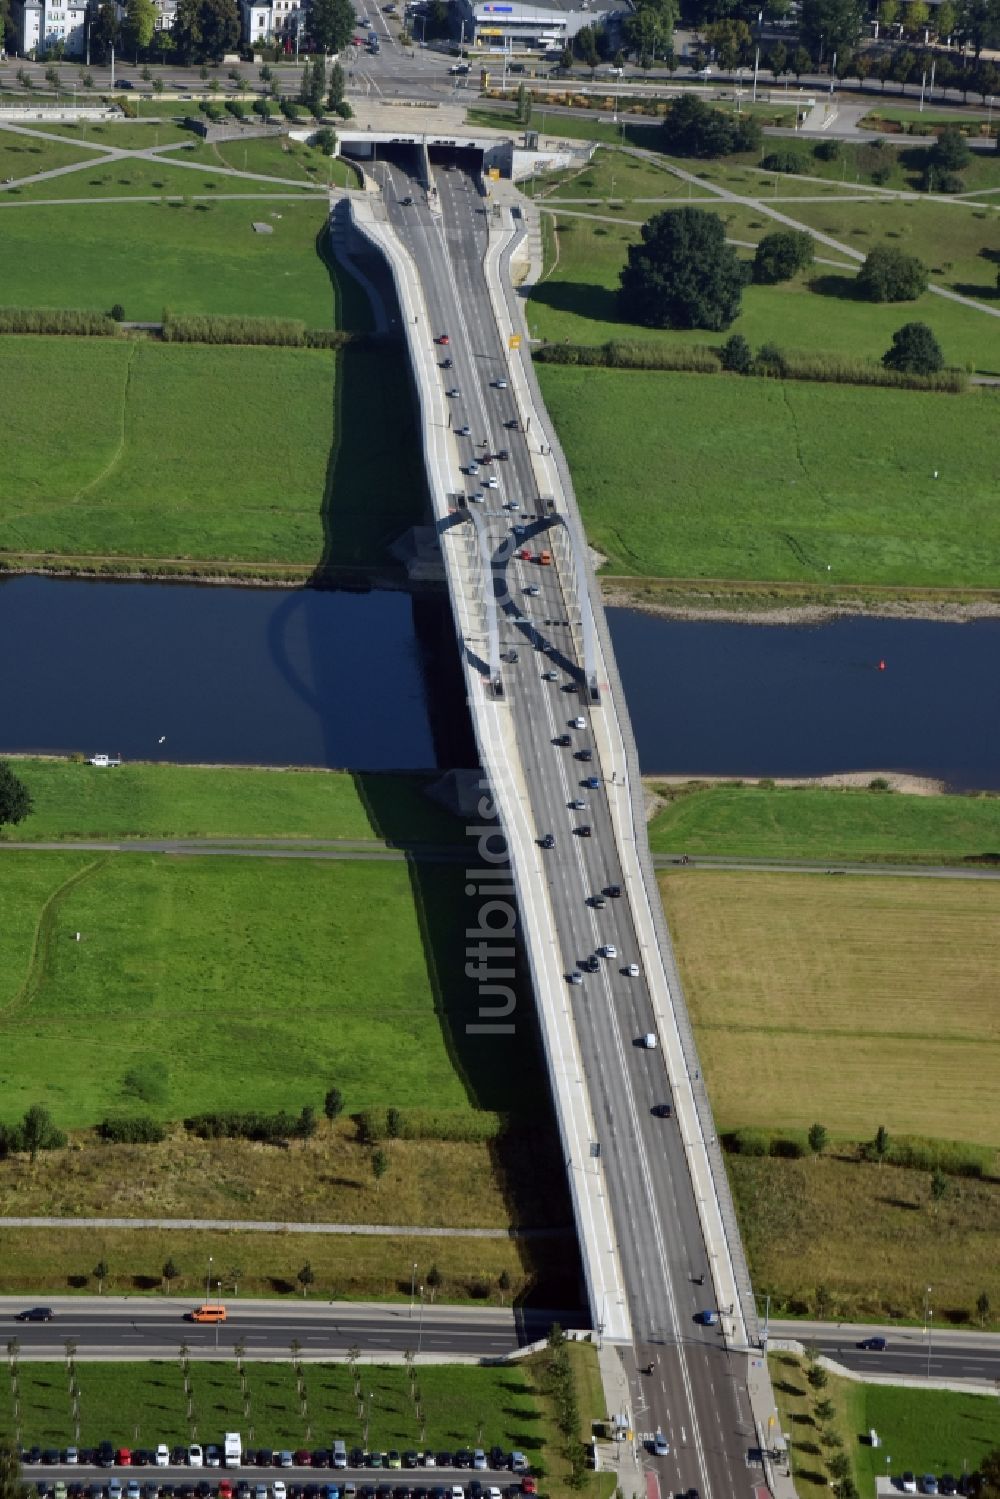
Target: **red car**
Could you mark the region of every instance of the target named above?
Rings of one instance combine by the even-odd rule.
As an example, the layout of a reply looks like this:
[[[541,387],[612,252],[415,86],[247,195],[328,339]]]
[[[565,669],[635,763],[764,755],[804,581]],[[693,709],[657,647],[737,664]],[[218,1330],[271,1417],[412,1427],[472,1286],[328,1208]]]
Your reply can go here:
[[[233,1493],[233,1484],[228,1478],[223,1478],[219,1481],[217,1493],[218,1499],[232,1499]]]
[[[449,345],[450,341],[449,335],[445,333],[438,336],[434,341],[439,345]]]
[[[313,1462],[311,1450],[302,1449],[294,1453],[294,1462],[296,1466],[307,1466],[311,1467]]]
[[[116,1460],[117,1466],[132,1466],[132,1457],[131,1450],[123,1447],[118,1450]]]
[[[536,1481],[534,1477],[530,1475],[525,1475],[522,1479],[522,1493],[526,1495],[535,1495],[537,1491]]]
[[[531,559],[531,553],[529,549],[525,548],[522,548],[517,551],[517,559],[526,561]]]

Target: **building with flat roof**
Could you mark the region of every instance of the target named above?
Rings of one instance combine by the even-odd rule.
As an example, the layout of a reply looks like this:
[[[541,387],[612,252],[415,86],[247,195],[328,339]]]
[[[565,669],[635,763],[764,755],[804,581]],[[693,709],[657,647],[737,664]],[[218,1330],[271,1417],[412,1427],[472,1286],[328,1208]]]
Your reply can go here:
[[[538,6],[511,0],[459,0],[459,9],[465,22],[465,34],[472,46],[499,53],[550,52],[561,51],[582,28],[602,23],[613,11],[614,7],[599,0],[575,0],[575,4]]]

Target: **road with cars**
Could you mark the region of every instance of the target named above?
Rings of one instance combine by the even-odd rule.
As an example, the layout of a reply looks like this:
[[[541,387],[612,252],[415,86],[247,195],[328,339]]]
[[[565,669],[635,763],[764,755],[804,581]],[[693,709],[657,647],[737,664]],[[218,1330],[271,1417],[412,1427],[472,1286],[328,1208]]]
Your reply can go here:
[[[771,1319],[768,1329],[772,1347],[775,1340],[798,1342],[866,1376],[904,1375],[908,1378],[935,1381],[961,1380],[995,1384],[1000,1381],[1000,1336],[971,1329],[913,1326],[819,1323]],[[884,1338],[885,1348],[869,1346]]]
[[[292,1339],[299,1341],[304,1359],[343,1357],[354,1344],[368,1357],[400,1357],[408,1349],[441,1357],[474,1359],[502,1356],[546,1333],[554,1314],[496,1308],[435,1306],[428,1304],[373,1305],[308,1301],[295,1304],[227,1298],[227,1319],[222,1325],[199,1325],[184,1319],[194,1303],[174,1298],[118,1297],[52,1298],[45,1303],[53,1311],[51,1322],[20,1322],[16,1316],[30,1305],[22,1298],[0,1297],[0,1324],[6,1328],[6,1340],[17,1336],[22,1360],[62,1358],[70,1338],[77,1344],[77,1358],[162,1359],[176,1356],[181,1344],[186,1344],[193,1359],[232,1356],[237,1342],[244,1342],[248,1360],[288,1356]]]
[[[527,775],[537,839],[552,844],[543,855],[555,930],[599,1136],[596,1164],[610,1195],[635,1340],[628,1364],[636,1429],[651,1440],[659,1428],[670,1450],[654,1462],[666,1493],[696,1488],[705,1499],[735,1499],[755,1486],[745,1458],[755,1439],[740,1361],[727,1355],[719,1329],[696,1320],[711,1304],[711,1279],[684,1146],[672,1117],[657,1116],[672,1099],[661,1049],[642,1044],[656,1029],[630,904],[618,894],[625,885],[592,730],[592,709],[582,689],[572,610],[559,569],[537,559],[554,548],[553,518],[537,488],[527,445],[540,435],[526,430],[506,380],[506,357],[484,279],[488,204],[480,192],[472,161],[434,168],[439,213],[426,201],[416,151],[396,146],[376,168],[392,226],[417,267],[434,334],[439,340],[439,377],[450,396],[452,430],[457,433],[463,474],[453,478],[488,526],[491,549],[501,560],[498,594],[505,689]],[[496,478],[497,487],[483,487],[483,475]]]

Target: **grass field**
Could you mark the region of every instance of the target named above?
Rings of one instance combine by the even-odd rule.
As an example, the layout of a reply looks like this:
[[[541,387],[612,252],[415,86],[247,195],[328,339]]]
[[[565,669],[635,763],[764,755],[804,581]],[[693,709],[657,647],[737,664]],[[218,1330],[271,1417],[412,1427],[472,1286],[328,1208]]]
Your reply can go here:
[[[310,197],[302,202],[284,202],[262,209],[250,202],[81,204],[5,208],[0,196],[0,286],[4,305],[106,309],[120,301],[131,320],[159,320],[166,305],[177,313],[243,314],[300,318],[316,328],[334,324],[335,293],[328,267],[317,251],[317,241],[325,223],[325,205]],[[52,197],[89,194],[86,173],[40,195]],[[199,173],[173,171],[185,179],[180,190],[188,195],[201,191]],[[237,181],[215,177],[219,193],[255,190]],[[264,216],[273,227],[271,235],[255,234],[251,222]],[[137,162],[136,169],[156,171],[155,164]],[[119,253],[123,239],[131,246],[128,257]],[[126,162],[118,175],[131,175]]]
[[[242,1430],[246,1443],[293,1448],[341,1437],[350,1446],[364,1443],[364,1418],[359,1418],[352,1374],[346,1363],[304,1365],[308,1413],[303,1417],[291,1363],[247,1364],[251,1414],[247,1418],[235,1360],[219,1363],[192,1363],[191,1378],[195,1416],[190,1428],[180,1363],[78,1364],[82,1443],[90,1445],[107,1438],[125,1444],[149,1446],[163,1440],[171,1444],[191,1441],[193,1429],[202,1442],[221,1441],[224,1430]],[[448,1447],[498,1444],[530,1453],[533,1464],[543,1455],[542,1437],[549,1434],[541,1416],[531,1364],[502,1367],[420,1366],[419,1382],[426,1419],[423,1443],[406,1369],[367,1363],[362,1364],[365,1395],[372,1395],[368,1444],[371,1448]],[[64,1445],[73,1440],[74,1432],[63,1364],[23,1364],[20,1369],[23,1442]],[[10,1381],[0,1383],[0,1424],[5,1432],[14,1431]]]
[[[356,185],[357,178],[352,168],[341,158],[332,159],[313,147],[283,136],[211,143],[200,142],[188,158],[210,165],[214,164],[241,171],[257,172],[305,183],[326,183],[331,179],[338,183]]]
[[[1000,917],[1000,887],[993,883],[752,873],[692,872],[661,875],[661,887],[718,1123],[723,1130],[749,1125],[804,1129],[818,1119],[836,1136],[870,1140],[880,1124],[891,1132],[1000,1146],[1000,1021],[993,1001],[1000,962],[993,923]]]
[[[835,1450],[822,1442],[822,1433],[831,1430],[839,1436],[852,1463],[862,1499],[875,1499],[875,1478],[910,1470],[917,1474],[950,1472],[956,1477],[975,1468],[984,1455],[995,1447],[995,1404],[986,1396],[962,1393],[857,1383],[832,1376],[818,1395],[811,1390],[806,1377],[808,1362],[791,1354],[779,1354],[769,1360],[784,1432],[790,1436],[795,1480],[800,1499],[829,1493],[829,1479],[821,1454]],[[817,1403],[827,1397],[835,1409],[829,1422],[817,1419]],[[873,1427],[883,1442],[879,1449],[872,1448],[866,1438]]]
[[[931,1200],[929,1172],[865,1163],[839,1155],[835,1146],[827,1157],[794,1160],[727,1155],[727,1166],[755,1288],[772,1296],[771,1315],[808,1315],[847,1321],[921,1320],[925,1287],[934,1286],[935,1324],[978,1327],[977,1298],[985,1288],[996,1306],[996,1236],[1000,1228],[1000,1183],[950,1178],[947,1196],[937,1205]],[[818,1064],[811,1078],[817,1090],[817,1112],[824,1113],[823,1064]],[[885,1074],[885,1114],[891,1114],[889,1057]],[[836,1056],[825,1066],[837,1068]]]
[[[126,150],[141,150],[159,146],[182,144],[194,146],[199,137],[181,123],[168,119],[133,120],[115,119],[96,122],[61,122],[50,124],[32,122],[31,129],[35,132],[69,138],[94,147],[103,146]],[[185,113],[198,113],[188,103]]]
[[[316,1135],[287,1149],[267,1148],[239,1140],[200,1140],[176,1125],[157,1147],[97,1143],[90,1132],[78,1132],[65,1149],[43,1153],[33,1165],[27,1157],[13,1156],[0,1163],[0,1200],[5,1214],[22,1217],[93,1217],[264,1220],[274,1222],[390,1223],[431,1227],[569,1229],[571,1216],[556,1136],[538,1129],[536,1119],[511,1125],[493,1139],[399,1139],[389,1142],[390,1168],[380,1185],[373,1178],[370,1149],[361,1142],[354,1119],[343,1118],[332,1128],[324,1120]],[[195,1293],[194,1260],[176,1257],[194,1277],[177,1283],[178,1293]],[[480,1121],[485,1131],[497,1121],[491,1116]]]
[[[3,1120],[18,1118],[33,1101],[45,1102],[64,1127],[92,1125],[107,1111],[143,1108],[166,1120],[213,1107],[276,1109],[318,1105],[331,1082],[342,1088],[347,1110],[375,1104],[430,1108],[465,1117],[478,1108],[531,1111],[537,1060],[522,1036],[470,1036],[466,1025],[479,1019],[476,988],[446,956],[462,949],[471,909],[459,866],[165,857],[145,854],[109,855],[69,852],[24,852],[0,861],[0,912]]]
[[[648,825],[653,851],[784,860],[905,862],[927,864],[962,862],[1000,854],[1000,797],[891,795],[867,791],[722,785],[685,788],[655,786],[669,800]]]
[[[22,823],[5,831],[9,840],[160,838],[245,838],[384,839],[391,843],[450,843],[464,838],[464,825],[425,795],[426,777],[358,774],[307,770],[236,769],[160,764],[127,763],[111,772],[64,760],[14,759],[9,762],[31,792],[36,810]]]
[[[253,178],[224,175],[207,168],[196,170],[171,164],[170,154],[161,159],[95,157],[93,165],[77,173],[8,188],[4,196],[14,203],[87,200],[111,197],[153,196],[203,198],[235,193],[251,196],[279,192],[296,193],[304,190],[304,183],[259,181]]]
[[[98,1284],[91,1271],[103,1258],[111,1271],[104,1290],[126,1295],[162,1293],[162,1267],[170,1257],[181,1271],[183,1291],[178,1291],[178,1343],[185,1334],[182,1313],[205,1297],[205,1268],[211,1255],[227,1298],[238,1281],[240,1296],[285,1297],[303,1296],[297,1273],[308,1262],[316,1276],[309,1293],[320,1300],[409,1300],[411,1268],[414,1262],[426,1270],[435,1264],[442,1278],[437,1299],[451,1303],[484,1302],[498,1307],[501,1303],[500,1276],[505,1270],[511,1284],[503,1298],[508,1307],[514,1300],[544,1307],[574,1303],[578,1270],[573,1234],[517,1240],[504,1236],[494,1238],[327,1234],[312,1235],[227,1231],[74,1228],[71,1224],[60,1228],[0,1228],[0,1287],[10,1294],[97,1294]],[[389,1199],[388,1177],[383,1180],[384,1196]],[[380,1216],[391,1218],[387,1202]]]
[[[36,138],[4,131],[0,126],[0,181],[5,182],[8,178],[19,179],[36,173],[95,158],[94,153],[62,141]]]
[[[617,304],[618,279],[630,245],[639,239],[638,223],[661,209],[626,201],[623,211],[637,223],[607,222],[562,214],[556,216],[557,254],[547,258],[548,274],[532,290],[527,310],[532,335],[551,342],[599,343],[616,338],[670,344],[720,344],[733,332],[742,334],[755,347],[768,340],[786,348],[879,359],[891,343],[892,333],[906,321],[919,318],[934,329],[949,362],[993,373],[1000,371],[995,318],[928,292],[914,302],[901,305],[867,303],[853,297],[854,272],[847,257],[820,245],[818,254],[839,264],[815,266],[807,273],[779,286],[749,286],[744,290],[741,314],[725,333],[647,329],[621,320]],[[880,222],[884,207],[897,211],[900,222],[927,225],[926,235],[943,233],[953,226],[969,249],[960,265],[957,285],[993,300],[987,279],[995,267],[974,248],[986,249],[998,222],[977,217],[988,210],[959,205],[839,203],[832,199],[828,204],[785,205],[783,210],[864,250],[870,242],[860,238],[860,222]],[[777,226],[761,210],[716,202],[694,204],[719,215],[731,239],[753,243]],[[611,211],[606,204],[590,211],[607,216]],[[859,226],[859,236],[852,238],[851,223]],[[979,279],[966,283],[966,274]]]
[[[1000,485],[1000,449],[982,438],[997,422],[1000,404],[992,391],[957,397],[903,391],[725,377],[544,366],[538,368],[543,394],[567,454],[591,543],[609,558],[608,573],[666,577],[996,586],[1000,581],[994,499]],[[739,454],[738,482],[734,482],[733,453]]]
[[[0,516],[6,550],[130,557],[362,565],[384,561],[385,546],[419,515],[423,489],[410,437],[410,410],[403,367],[392,351],[353,348],[341,355],[305,349],[217,347],[49,338],[7,338],[0,341],[0,381],[9,392],[4,413],[13,448],[0,481]],[[38,424],[36,412],[55,382],[73,391],[57,427]],[[366,422],[393,431],[404,454],[363,440]]]

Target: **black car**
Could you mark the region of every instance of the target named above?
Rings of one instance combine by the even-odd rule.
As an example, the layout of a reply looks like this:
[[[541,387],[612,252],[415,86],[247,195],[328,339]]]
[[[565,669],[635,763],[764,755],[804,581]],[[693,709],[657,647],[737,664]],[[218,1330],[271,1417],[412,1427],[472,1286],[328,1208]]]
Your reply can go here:
[[[616,884],[612,884],[607,887],[604,893],[611,898],[618,898],[622,895],[622,890],[620,886]]]
[[[195,1492],[198,1499],[211,1499],[212,1493],[212,1486],[210,1482],[203,1479],[197,1483]]]
[[[566,733],[553,737],[552,744],[557,747],[568,747],[571,743],[571,736]]]
[[[589,749],[582,749],[575,752],[575,758],[580,761],[589,762],[593,760],[593,752]]]
[[[663,1118],[670,1118],[672,1114],[672,1109],[670,1103],[661,1103],[653,1106],[651,1113],[656,1117]]]
[[[551,832],[544,835],[539,841],[540,846],[544,849],[552,849],[555,845],[555,841],[554,836]],[[439,1462],[438,1466],[442,1466]]]
[[[455,1454],[455,1466],[461,1468],[472,1468],[474,1460],[474,1455],[472,1451],[468,1449],[460,1449]]]
[[[274,1457],[275,1455],[272,1449],[263,1448],[257,1450],[256,1459],[256,1467],[270,1467],[275,1466]]]
[[[329,1449],[316,1449],[311,1454],[313,1468],[327,1469],[331,1466],[332,1455]]]
[[[504,448],[505,449],[499,449],[495,455],[498,460],[503,461],[507,461],[509,458],[509,454],[508,450]]]
[[[250,1499],[251,1491],[249,1481],[242,1479],[237,1482],[235,1493],[236,1493],[236,1499]]]
[[[304,1485],[303,1490],[304,1499],[319,1499],[321,1492],[321,1485],[315,1482],[309,1482]]]
[[[78,1449],[78,1463],[82,1466],[91,1466],[95,1464],[96,1456],[94,1449],[82,1447]]]
[[[590,824],[579,825],[575,830],[578,836],[588,838],[592,836],[592,830]]]
[[[365,1462],[365,1457],[364,1450],[358,1446],[350,1450],[349,1460],[351,1469],[357,1469],[363,1467]]]
[[[395,1486],[393,1490],[393,1499],[412,1499],[412,1489],[409,1485],[404,1484]]]
[[[412,1469],[418,1467],[418,1453],[414,1450],[410,1449],[403,1452],[402,1458],[404,1467],[408,1469]]]
[[[453,362],[451,358],[447,356],[441,363],[441,369],[451,369],[453,366]]]
[[[584,961],[582,965],[586,971],[593,973],[599,971],[600,965],[598,959],[594,954]]]
[[[508,1467],[509,1463],[509,1455],[499,1446],[495,1446],[491,1448],[489,1455],[490,1467],[495,1471],[499,1471]],[[592,901],[596,904],[597,896]]]
[[[52,1322],[54,1314],[51,1308],[39,1306],[27,1309],[17,1314],[16,1318],[17,1322]]]
[[[504,421],[504,427],[509,430],[518,431],[519,429],[519,420],[516,418],[512,418]]]
[[[115,1460],[115,1450],[112,1443],[108,1441],[102,1441],[99,1446],[97,1457],[97,1464],[102,1467],[110,1467],[114,1466]]]
[[[886,1350],[887,1344],[886,1338],[882,1336],[872,1336],[860,1341],[857,1346],[861,1350],[882,1352]]]
[[[414,200],[411,195],[407,195],[400,200],[401,206],[412,206]]]
[[[174,1484],[170,1482],[160,1483],[160,1493],[161,1499],[174,1499],[176,1490]],[[248,1485],[247,1495],[247,1499],[249,1499],[249,1487]]]
[[[957,1494],[957,1483],[953,1475],[949,1474],[943,1474],[939,1482],[939,1491],[942,1496],[953,1496]]]
[[[602,895],[594,895],[589,898],[588,904],[597,909],[602,909],[606,907],[606,898]],[[506,1465],[506,1461],[500,1462],[495,1462],[491,1453],[490,1463],[492,1468],[498,1468]],[[494,1449],[496,1451],[500,1453],[501,1449]]]
[[[171,1448],[170,1459],[171,1466],[186,1466],[187,1462],[187,1446],[178,1445]]]
[[[25,1449],[22,1453],[22,1461],[26,1463],[36,1464],[41,1462],[42,1454],[41,1448],[34,1445],[31,1449]]]

